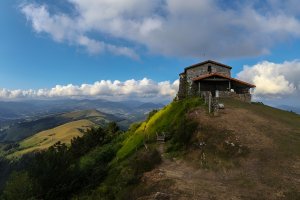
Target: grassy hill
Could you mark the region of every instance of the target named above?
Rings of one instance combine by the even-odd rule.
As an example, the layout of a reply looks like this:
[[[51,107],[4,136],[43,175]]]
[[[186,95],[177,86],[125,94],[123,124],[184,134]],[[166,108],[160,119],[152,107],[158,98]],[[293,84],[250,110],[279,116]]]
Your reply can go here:
[[[95,110],[78,110],[80,111],[75,111],[67,113],[61,114],[57,114],[43,117],[39,119],[28,120],[20,123],[16,123],[12,125],[7,129],[0,132],[0,141],[7,142],[16,142],[20,141],[37,133],[41,131],[53,128],[69,122],[78,120],[85,119],[89,120],[96,124],[100,125],[104,125],[110,121],[122,121],[123,119],[110,114],[108,114]]]
[[[17,151],[12,154],[11,154],[7,156],[11,158],[14,157],[18,157],[24,154],[35,151],[39,150],[43,150],[48,148],[53,145],[59,141],[63,143],[69,144],[72,138],[76,137],[77,136],[82,136],[84,131],[85,131],[89,128],[94,127],[96,124],[88,120],[84,119],[85,120],[79,120],[67,123],[51,129],[40,132],[34,135],[33,136],[23,140],[19,143],[20,145]]]

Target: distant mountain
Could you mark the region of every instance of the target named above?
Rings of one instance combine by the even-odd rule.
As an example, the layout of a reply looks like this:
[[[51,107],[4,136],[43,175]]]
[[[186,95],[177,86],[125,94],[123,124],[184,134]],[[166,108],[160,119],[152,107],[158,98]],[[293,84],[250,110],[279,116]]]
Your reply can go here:
[[[300,107],[296,107],[285,105],[281,105],[276,107],[278,107],[278,108],[288,111],[290,111],[300,114]]]
[[[29,102],[0,102],[0,119],[1,121],[13,119],[21,118],[25,117],[29,115],[33,115],[38,113],[39,112],[40,112],[39,106]]]
[[[33,135],[41,131],[47,130],[69,122],[86,119],[96,124],[100,125],[104,125],[111,121],[121,122],[126,120],[120,117],[117,117],[111,114],[107,114],[96,110],[86,110],[82,111],[75,111],[63,114],[57,114],[45,117],[38,119],[29,120],[12,124],[5,128],[0,131],[0,142],[16,142]]]
[[[155,103],[144,103],[140,105],[135,108],[144,109],[159,109],[165,106],[163,104]]]
[[[43,115],[55,114],[64,112],[68,112],[76,110],[84,110],[95,109],[105,113],[121,116],[136,115],[140,115],[140,109],[143,108],[143,113],[146,109],[148,112],[152,110],[162,106],[161,104],[147,103],[136,101],[129,101],[117,102],[98,99],[94,100],[85,99],[81,100],[69,99],[63,100],[36,100],[17,102],[0,102],[0,126],[4,121],[36,117],[39,118]]]

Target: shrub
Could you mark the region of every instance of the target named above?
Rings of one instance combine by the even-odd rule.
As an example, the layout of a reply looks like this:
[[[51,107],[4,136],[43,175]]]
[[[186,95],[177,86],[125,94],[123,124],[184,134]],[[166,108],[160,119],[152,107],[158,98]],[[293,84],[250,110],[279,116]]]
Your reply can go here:
[[[155,149],[151,149],[149,150],[143,150],[139,152],[135,155],[131,161],[131,166],[134,170],[136,175],[139,176],[143,174],[144,172],[152,170],[153,168],[161,162],[161,157],[159,152]]]
[[[152,111],[148,113],[147,120],[145,121],[149,121],[152,116],[158,112],[159,111],[155,109],[153,110]]]
[[[4,187],[3,198],[5,200],[19,200],[36,199],[35,196],[37,194],[38,186],[34,180],[29,177],[28,173],[24,171],[19,171],[21,172],[13,172],[10,177],[6,184],[5,189]]]

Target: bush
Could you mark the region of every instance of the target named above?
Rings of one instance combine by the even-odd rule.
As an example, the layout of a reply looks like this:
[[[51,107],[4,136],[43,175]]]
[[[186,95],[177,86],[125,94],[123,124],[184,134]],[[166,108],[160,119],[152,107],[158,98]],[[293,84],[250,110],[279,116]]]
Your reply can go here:
[[[138,152],[126,162],[123,162],[123,165],[121,166],[117,180],[115,180],[113,187],[115,191],[114,190],[114,195],[116,199],[136,199],[131,196],[131,191],[138,185],[143,174],[144,173],[153,169],[159,164],[161,163],[161,157],[159,152],[155,149],[151,149],[147,150],[143,149]]]
[[[152,170],[155,166],[161,163],[161,157],[159,152],[155,149],[151,149],[149,150],[144,150],[139,152],[135,155],[131,161],[131,166],[134,170],[136,175],[139,176],[143,174],[144,172]]]
[[[148,114],[146,121],[149,121],[152,116],[158,112],[159,111],[155,109],[150,112]]]
[[[10,177],[6,184],[5,188],[3,192],[3,199],[6,200],[21,200],[36,199],[35,196],[37,194],[38,186],[34,180],[29,177],[28,173],[24,171],[19,171],[21,172],[13,172]]]

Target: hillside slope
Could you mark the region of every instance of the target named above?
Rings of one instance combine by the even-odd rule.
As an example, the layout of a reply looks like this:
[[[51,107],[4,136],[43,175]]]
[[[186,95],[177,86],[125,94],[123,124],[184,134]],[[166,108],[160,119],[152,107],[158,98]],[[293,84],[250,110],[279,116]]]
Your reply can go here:
[[[46,130],[38,133],[29,138],[25,139],[20,142],[20,145],[17,151],[12,154],[11,154],[7,156],[11,158],[13,157],[17,157],[27,153],[39,150],[43,150],[48,148],[58,142],[69,144],[71,141],[71,139],[77,136],[82,136],[84,131],[85,131],[89,128],[94,127],[96,124],[88,120],[84,119],[85,120],[79,120],[70,122],[59,126],[52,129]]]
[[[25,121],[20,123],[16,123],[12,125],[7,129],[0,131],[0,142],[17,142],[33,135],[41,131],[53,128],[69,122],[78,120],[85,119],[89,120],[99,125],[104,125],[110,121],[123,121],[123,119],[110,114],[104,113],[97,110],[80,110],[78,111],[74,111],[62,114],[57,114],[44,117],[38,119],[34,119],[29,121]]]

